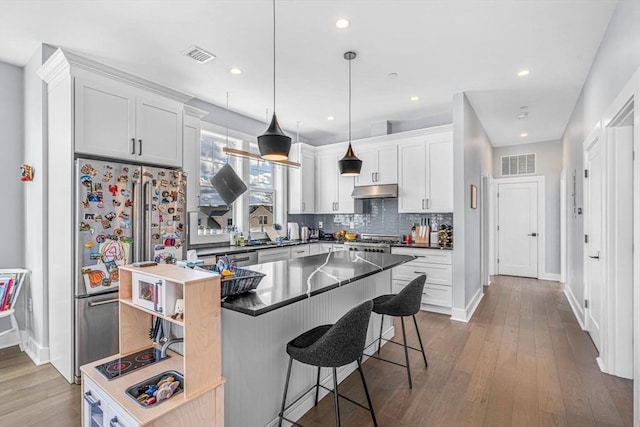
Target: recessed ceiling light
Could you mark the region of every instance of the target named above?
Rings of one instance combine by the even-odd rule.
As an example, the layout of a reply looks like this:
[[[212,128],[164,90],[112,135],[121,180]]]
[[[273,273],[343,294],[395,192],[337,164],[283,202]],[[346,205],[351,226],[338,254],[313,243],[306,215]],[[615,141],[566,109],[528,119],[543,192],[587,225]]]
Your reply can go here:
[[[336,118],[333,116],[329,116],[328,115],[327,120],[332,121]]]
[[[521,120],[524,119],[526,119],[528,116],[528,112],[524,111],[526,112],[522,112],[518,114],[517,118]]]
[[[388,74],[387,77],[392,78],[396,78],[398,75],[398,73],[392,72]]]
[[[229,70],[229,71],[231,74],[238,75],[242,73],[242,70],[236,67],[234,67]]]
[[[520,138],[521,137],[523,138],[528,136],[528,133],[527,132],[523,132],[520,134]]]
[[[517,74],[518,77],[524,77],[529,75],[530,73],[531,72],[527,69],[522,69],[524,70],[520,70]]]
[[[350,21],[344,18],[340,18],[335,22],[335,26],[340,29],[345,29],[349,27],[350,25]]]
[[[420,98],[417,96],[411,96],[410,101],[418,101]]]

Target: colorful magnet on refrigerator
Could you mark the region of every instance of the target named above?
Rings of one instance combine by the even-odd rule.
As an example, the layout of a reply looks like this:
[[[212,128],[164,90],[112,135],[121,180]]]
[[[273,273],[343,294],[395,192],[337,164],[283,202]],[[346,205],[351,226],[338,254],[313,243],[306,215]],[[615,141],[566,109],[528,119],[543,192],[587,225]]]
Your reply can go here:
[[[165,205],[162,205],[158,206],[158,209],[159,211],[164,213],[166,211],[166,207]]]
[[[138,180],[140,179],[140,169],[135,169],[132,176],[133,176],[133,179]]]
[[[105,219],[109,221],[113,220],[116,216],[116,213],[112,211],[104,215]]]
[[[181,232],[183,231],[183,224],[181,223],[179,223],[176,229],[176,231]]]
[[[129,219],[129,214],[123,211],[121,212],[120,212],[118,216],[122,219],[127,220]]]
[[[165,172],[162,170],[158,172],[158,176],[165,176]]]
[[[175,213],[175,209],[176,208],[170,207],[167,212],[170,214],[171,214]]]
[[[96,206],[99,208],[104,208],[104,204],[103,201],[100,201]]]
[[[185,209],[181,207],[177,207],[179,208],[176,208],[177,212],[183,212],[184,210]]]
[[[104,182],[108,182],[112,179],[113,175],[111,171],[106,171],[108,172],[105,172],[102,178],[103,183]]]
[[[179,221],[181,220],[181,216],[179,215],[174,215],[172,219],[174,220],[172,221]]]
[[[100,260],[101,258],[101,254],[98,252],[91,252],[90,255],[90,259],[93,260]]]
[[[95,192],[90,192],[87,194],[87,198],[89,201],[90,202],[102,202],[103,200],[103,195],[102,191],[93,191]]]
[[[107,240],[116,241],[118,241],[120,237],[115,234],[109,234],[105,237],[107,237]]]
[[[89,231],[90,231],[91,234],[94,234],[95,230],[95,228],[91,227]]]
[[[117,228],[114,230],[114,234],[119,237],[123,234],[123,230],[121,228]]]
[[[145,171],[143,174],[143,176],[150,178],[153,178],[154,177],[152,173],[148,171]]]
[[[173,178],[177,179],[178,178],[180,177],[180,172],[178,171],[173,171]]]
[[[83,164],[80,169],[82,174],[88,175],[94,170],[92,166],[89,164]]]
[[[97,243],[102,243],[106,240],[106,236],[103,234],[101,234],[95,237],[97,238],[95,239]]]
[[[113,197],[117,196],[118,190],[118,186],[116,185],[110,184],[108,187],[109,192],[111,193]]]
[[[120,236],[120,241],[124,243],[132,243],[132,238],[128,236],[126,236],[122,235],[124,236]]]
[[[95,220],[95,214],[93,213],[85,213],[84,215],[84,219],[87,220]]]
[[[121,221],[119,224],[121,229],[122,228],[127,229],[131,227],[131,222],[128,220],[124,220],[126,221]]]
[[[173,221],[171,220],[169,220],[165,223],[169,226],[173,225]]]
[[[102,215],[100,214],[95,214],[94,219],[95,222],[101,222],[103,219]]]
[[[132,205],[132,201],[129,199],[127,199],[125,203],[125,207],[130,208]]]
[[[151,228],[157,228],[160,226],[156,223],[152,223],[151,226]]]
[[[102,223],[102,225],[104,229],[108,229],[111,228],[111,224],[110,221],[106,220],[103,220]]]
[[[131,195],[131,191],[127,190],[124,188],[123,187],[120,191],[120,195],[126,198],[129,198]]]
[[[127,183],[128,181],[128,176],[125,174],[119,174],[117,178],[117,182],[122,183]]]
[[[87,175],[81,175],[80,178],[81,183],[86,187],[90,188],[92,185],[92,181],[91,176]]]
[[[80,231],[88,231],[90,228],[89,224],[83,221],[82,223],[81,221],[79,227]]]
[[[87,248],[91,248],[95,247],[96,243],[94,241],[90,240],[84,243],[84,246]]]
[[[82,206],[84,209],[88,209],[90,206],[90,202],[86,199],[82,201]]]
[[[159,240],[160,238],[160,234],[158,233],[153,233],[152,236],[154,240]]]
[[[152,211],[154,211],[154,212],[158,210],[158,206],[156,204],[152,204]]]
[[[112,204],[114,207],[118,207],[121,206],[121,202],[120,201],[116,199],[112,199]]]

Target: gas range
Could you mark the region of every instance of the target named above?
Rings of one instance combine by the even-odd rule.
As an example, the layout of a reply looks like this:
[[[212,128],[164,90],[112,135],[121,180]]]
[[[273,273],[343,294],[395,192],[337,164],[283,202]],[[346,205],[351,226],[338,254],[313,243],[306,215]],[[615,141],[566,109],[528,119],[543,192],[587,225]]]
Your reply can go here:
[[[344,244],[351,251],[375,252],[378,253],[390,253],[391,245],[401,242],[401,236],[397,235],[369,234],[363,234],[355,241],[345,241]]]

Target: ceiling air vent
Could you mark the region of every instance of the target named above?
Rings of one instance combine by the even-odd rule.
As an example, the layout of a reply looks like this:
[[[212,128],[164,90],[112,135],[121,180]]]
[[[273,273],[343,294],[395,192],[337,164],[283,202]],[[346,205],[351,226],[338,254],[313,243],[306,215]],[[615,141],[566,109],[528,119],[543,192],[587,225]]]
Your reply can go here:
[[[504,176],[525,175],[536,174],[536,156],[533,152],[529,154],[524,154],[508,156],[501,156],[501,175]]]
[[[182,52],[187,56],[188,56],[202,64],[206,63],[210,61],[216,57],[212,54],[197,46],[194,45]]]

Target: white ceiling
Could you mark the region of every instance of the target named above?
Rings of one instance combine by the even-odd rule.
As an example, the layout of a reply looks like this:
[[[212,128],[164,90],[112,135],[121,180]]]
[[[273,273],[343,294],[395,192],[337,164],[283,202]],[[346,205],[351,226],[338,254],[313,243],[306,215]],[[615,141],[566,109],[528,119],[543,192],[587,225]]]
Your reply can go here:
[[[451,117],[452,94],[465,91],[495,146],[560,139],[618,0],[374,0],[364,1],[278,0],[276,4],[277,22],[277,113],[282,126],[294,133],[299,120],[300,134],[317,144],[344,139],[348,128],[348,70],[342,53],[353,49],[359,54],[352,64],[353,87],[352,122],[354,138],[368,135],[372,123],[388,120],[404,128],[428,121],[430,117]],[[98,61],[224,107],[227,90],[230,94],[230,110],[264,121],[267,108],[272,108],[272,4],[270,0],[106,0],[0,0],[0,61],[24,66],[40,43],[67,48]],[[194,43],[218,56],[203,66],[180,53]],[[333,26],[338,17],[350,18],[351,26],[343,31]],[[530,112],[526,121],[515,118],[525,104]],[[515,76],[523,67],[532,70],[526,79]],[[239,77],[228,72],[233,65],[244,70]],[[416,103],[408,100],[414,94],[421,98]],[[386,76],[393,71],[399,75],[394,80]],[[520,132],[527,132],[529,136],[521,139]]]

